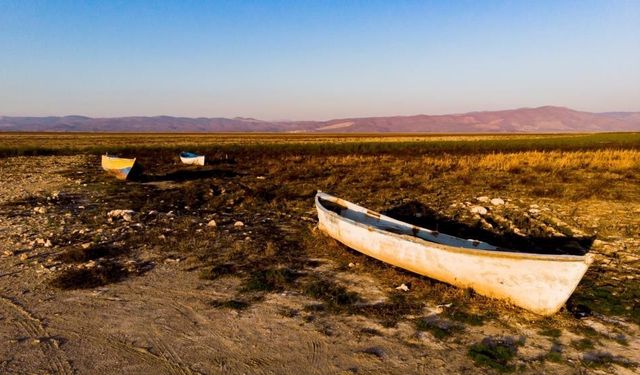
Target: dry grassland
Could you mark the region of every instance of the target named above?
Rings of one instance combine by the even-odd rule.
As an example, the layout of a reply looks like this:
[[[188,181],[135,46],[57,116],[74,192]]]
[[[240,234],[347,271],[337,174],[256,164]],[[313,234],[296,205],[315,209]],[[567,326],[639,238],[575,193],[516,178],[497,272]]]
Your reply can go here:
[[[127,372],[144,372],[156,368],[185,373],[310,371],[316,373],[434,373],[479,372],[570,373],[603,372],[632,373],[638,369],[640,340],[640,145],[637,135],[595,135],[431,140],[368,142],[312,139],[278,146],[253,134],[255,144],[203,144],[191,150],[207,153],[208,164],[201,168],[180,165],[175,151],[196,139],[177,137],[175,143],[138,147],[131,137],[118,135],[129,142],[122,154],[137,157],[145,169],[140,181],[116,182],[99,169],[99,156],[79,150],[95,141],[82,135],[64,135],[71,146],[60,146],[68,156],[16,156],[24,143],[5,146],[0,170],[6,181],[0,186],[0,245],[6,253],[0,259],[0,317],[5,317],[0,333],[10,341],[0,349],[0,370],[41,372],[53,369],[85,372],[90,369],[110,373],[108,363],[132,363]],[[417,225],[526,251],[581,254],[589,250],[597,258],[562,312],[544,319],[502,302],[397,269],[346,248],[317,231],[312,198],[318,189]],[[20,333],[21,326],[45,321],[41,333]],[[114,209],[133,209],[128,219],[107,216]],[[479,197],[504,199],[505,205],[492,205]],[[486,206],[487,215],[474,214],[471,207]],[[59,150],[41,147],[37,153],[55,155]],[[402,283],[410,287],[407,293],[396,289]],[[56,137],[37,142],[56,143]]]

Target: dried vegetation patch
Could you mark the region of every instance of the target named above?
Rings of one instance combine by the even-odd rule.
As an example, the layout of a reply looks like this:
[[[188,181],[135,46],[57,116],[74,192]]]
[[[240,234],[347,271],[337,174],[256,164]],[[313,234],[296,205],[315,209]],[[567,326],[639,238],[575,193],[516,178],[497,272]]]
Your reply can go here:
[[[571,363],[628,363],[620,353],[639,342],[637,337],[620,336],[625,324],[639,324],[640,288],[636,274],[640,266],[640,151],[633,149],[480,151],[458,150],[455,145],[437,152],[414,153],[414,145],[388,147],[386,152],[349,152],[348,146],[324,146],[324,150],[258,146],[211,152],[208,165],[202,168],[180,166],[172,149],[139,148],[131,150],[146,168],[141,181],[119,182],[101,174],[97,155],[83,159],[70,170],[59,174],[73,185],[53,198],[50,193],[28,192],[2,203],[0,212],[7,234],[3,244],[17,244],[21,248],[10,256],[20,268],[36,268],[49,285],[60,289],[93,288],[138,277],[160,263],[198,274],[202,282],[211,285],[234,279],[238,286],[222,297],[209,301],[212,308],[242,311],[260,307],[272,295],[289,296],[305,302],[300,306],[282,308],[282,319],[296,319],[330,335],[330,322],[351,317],[367,318],[376,327],[360,333],[383,337],[386,329],[408,329],[457,348],[477,365],[509,372],[534,363],[520,358],[519,349],[528,344],[502,336],[484,339],[483,329],[489,326],[515,336],[526,330],[532,341],[545,342],[544,352],[537,357],[571,367]],[[515,307],[392,267],[346,248],[315,229],[314,194],[319,189],[413,224],[518,250],[563,254],[595,253],[597,259],[570,300],[566,310],[544,321]],[[619,350],[610,357],[582,355],[614,346]],[[615,320],[604,327],[588,328],[586,319]],[[134,211],[129,216],[109,217],[108,212],[119,209]],[[548,342],[562,343],[563,352],[549,350]],[[404,338],[412,345],[422,345],[418,338]],[[6,168],[11,159],[1,159],[0,166]],[[49,248],[37,240],[51,240]],[[408,291],[395,289],[403,283]]]

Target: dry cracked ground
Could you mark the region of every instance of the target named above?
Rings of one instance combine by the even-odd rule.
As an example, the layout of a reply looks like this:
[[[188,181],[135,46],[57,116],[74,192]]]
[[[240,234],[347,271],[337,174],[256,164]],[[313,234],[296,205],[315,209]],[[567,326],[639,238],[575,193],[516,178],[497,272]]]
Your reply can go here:
[[[147,172],[139,182],[119,182],[102,173],[97,155],[12,157],[0,161],[0,373],[170,373],[174,374],[397,373],[635,373],[640,362],[639,299],[640,190],[635,165],[630,171],[534,170],[501,167],[483,174],[482,163],[494,165],[482,155],[468,161],[480,169],[449,168],[435,157],[306,156],[222,158],[201,169],[178,166],[173,155],[139,155]],[[540,251],[593,252],[597,259],[564,309],[552,318],[542,318],[512,306],[391,267],[345,248],[317,231],[312,199],[318,188],[379,211],[429,227],[512,245],[540,246]],[[506,155],[521,163],[523,155]]]

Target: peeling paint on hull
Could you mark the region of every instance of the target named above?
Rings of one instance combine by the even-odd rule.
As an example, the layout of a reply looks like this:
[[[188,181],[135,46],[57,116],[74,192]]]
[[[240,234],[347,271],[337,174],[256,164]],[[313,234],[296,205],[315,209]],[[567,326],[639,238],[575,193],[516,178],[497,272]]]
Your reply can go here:
[[[503,251],[487,243],[458,238],[401,222],[319,191],[315,200],[319,221],[319,229],[349,247],[389,264],[462,288],[471,288],[481,295],[504,300],[541,315],[552,315],[559,310],[574,291],[592,261],[591,253],[583,256],[535,254]],[[334,212],[324,202],[341,206],[340,213]]]

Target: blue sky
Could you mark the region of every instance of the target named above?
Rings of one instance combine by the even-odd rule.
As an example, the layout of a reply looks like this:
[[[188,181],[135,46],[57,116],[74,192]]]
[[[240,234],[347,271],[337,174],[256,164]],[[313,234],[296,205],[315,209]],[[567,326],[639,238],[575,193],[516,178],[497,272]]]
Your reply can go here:
[[[0,0],[0,115],[53,115],[80,114],[92,116],[161,115],[224,117],[247,116],[265,119],[327,119],[344,117],[427,113],[432,114],[556,105],[591,111],[640,110],[640,1],[185,1],[48,1]]]

